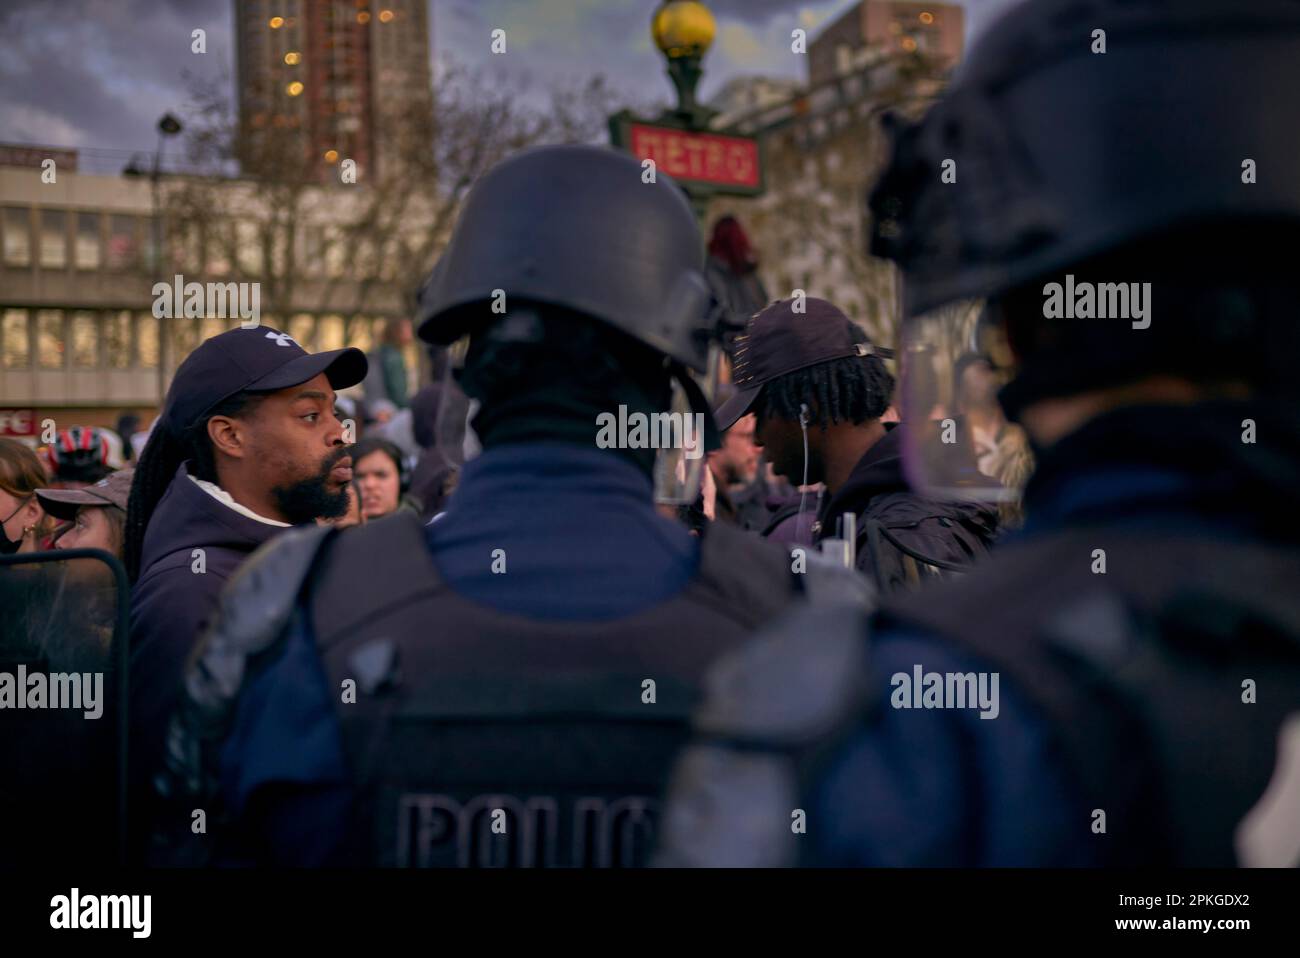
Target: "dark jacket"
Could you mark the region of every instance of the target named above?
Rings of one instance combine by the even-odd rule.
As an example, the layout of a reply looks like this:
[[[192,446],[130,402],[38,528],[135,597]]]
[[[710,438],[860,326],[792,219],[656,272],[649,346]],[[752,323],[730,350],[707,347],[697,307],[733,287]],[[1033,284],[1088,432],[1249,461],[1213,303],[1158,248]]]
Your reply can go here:
[[[1248,808],[1258,799],[1279,757],[1281,717],[1297,708],[1300,604],[1293,586],[1300,554],[1300,521],[1292,503],[1300,461],[1300,426],[1284,409],[1232,403],[1120,409],[1098,417],[1042,454],[1025,494],[1027,521],[985,564],[960,581],[888,603],[872,620],[827,606],[791,620],[748,647],[754,654],[719,667],[704,759],[684,758],[666,829],[664,864],[724,866],[800,861],[833,866],[1055,867],[1105,864],[1222,866]],[[985,722],[981,709],[910,707],[896,680],[920,670],[1001,678],[997,719]],[[820,826],[792,839],[788,815],[768,814],[796,803]],[[789,779],[768,764],[754,728],[762,728],[791,770]],[[1241,442],[1241,422],[1256,421],[1269,444]],[[743,762],[719,755],[719,742],[744,744]],[[1259,685],[1255,704],[1241,704],[1246,675]],[[807,767],[819,768],[803,795],[786,781],[808,782]],[[1092,828],[1097,808],[1106,810],[1107,830]],[[814,729],[799,751],[797,729]],[[1098,574],[1099,545],[1110,569]],[[758,766],[772,786],[756,785]],[[798,716],[783,726],[774,716]]]
[[[283,528],[240,515],[195,484],[182,465],[149,520],[142,548],[141,574],[132,591],[131,720],[131,772],[134,781],[145,782],[159,760],[166,723],[175,703],[184,664],[206,625],[224,585],[247,556]],[[203,549],[202,566],[193,550]]]
[[[824,503],[818,517],[817,542],[837,534],[837,520],[847,511],[857,516],[857,569],[874,578],[882,591],[892,591],[905,585],[910,578],[903,553],[883,538],[873,548],[868,523],[878,523],[904,546],[928,558],[964,566],[988,552],[997,530],[997,512],[991,507],[971,502],[958,502],[929,499],[913,492],[904,474],[902,450],[906,427],[888,422],[886,435],[869,449],[850,474],[845,484]]]

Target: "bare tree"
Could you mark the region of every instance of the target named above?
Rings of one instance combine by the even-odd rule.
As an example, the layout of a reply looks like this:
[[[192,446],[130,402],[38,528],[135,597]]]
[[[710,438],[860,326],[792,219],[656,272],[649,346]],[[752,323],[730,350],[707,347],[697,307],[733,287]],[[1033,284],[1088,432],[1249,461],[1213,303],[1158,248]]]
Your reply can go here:
[[[342,155],[329,162],[306,149],[304,131],[287,116],[237,117],[221,91],[228,83],[190,84],[193,107],[187,119],[189,166],[199,172],[169,183],[166,210],[169,261],[172,267],[219,278],[260,282],[262,309],[272,314],[327,311],[349,319],[359,314],[412,315],[417,289],[449,239],[464,198],[479,176],[506,157],[531,145],[603,141],[606,117],[623,104],[599,75],[580,88],[554,90],[544,106],[524,86],[453,65],[441,69],[427,97],[407,96],[383,101],[374,119],[376,131],[382,131],[382,147],[369,167],[348,168]]]

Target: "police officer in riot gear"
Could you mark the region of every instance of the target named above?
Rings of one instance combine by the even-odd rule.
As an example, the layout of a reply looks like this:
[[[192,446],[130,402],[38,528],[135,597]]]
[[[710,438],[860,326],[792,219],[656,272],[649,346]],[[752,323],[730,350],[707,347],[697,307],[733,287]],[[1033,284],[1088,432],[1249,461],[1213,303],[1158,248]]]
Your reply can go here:
[[[1279,773],[1300,751],[1300,535],[1293,494],[1300,469],[1300,402],[1293,370],[1300,348],[1296,272],[1283,262],[1300,234],[1300,180],[1290,174],[1300,137],[1292,122],[1300,47],[1300,7],[1278,0],[1190,0],[1137,4],[1045,0],[1016,9],[980,40],[938,106],[896,137],[891,164],[871,197],[876,251],[897,261],[906,274],[905,346],[919,356],[959,356],[976,347],[1006,382],[998,395],[1009,419],[1023,429],[1038,462],[1024,492],[1026,526],[960,581],[887,602],[873,615],[827,606],[801,614],[719,665],[669,796],[661,861],[674,864],[1033,865],[1114,864],[1296,864],[1294,783]],[[938,494],[979,493],[937,430],[909,448],[909,475]],[[956,183],[940,177],[947,160],[955,161]]]
[[[422,865],[626,865],[646,862],[654,833],[657,799],[707,666],[805,593],[859,589],[856,577],[839,569],[793,572],[789,556],[720,524],[696,538],[655,510],[655,486],[665,501],[691,500],[690,477],[699,473],[709,437],[682,425],[671,445],[599,425],[642,422],[673,409],[713,430],[706,399],[693,377],[706,371],[712,331],[700,236],[686,199],[668,179],[646,184],[634,158],[605,148],[565,147],[532,150],[495,167],[472,190],[445,255],[422,293],[420,336],[464,357],[455,379],[478,408],[470,424],[483,452],[467,463],[447,509],[427,526],[401,513],[348,530],[301,529],[252,559],[230,591],[191,671],[169,738],[169,771],[158,783],[177,810],[181,844],[159,845],[161,860]],[[210,839],[185,835],[195,800],[212,801],[226,825]]]

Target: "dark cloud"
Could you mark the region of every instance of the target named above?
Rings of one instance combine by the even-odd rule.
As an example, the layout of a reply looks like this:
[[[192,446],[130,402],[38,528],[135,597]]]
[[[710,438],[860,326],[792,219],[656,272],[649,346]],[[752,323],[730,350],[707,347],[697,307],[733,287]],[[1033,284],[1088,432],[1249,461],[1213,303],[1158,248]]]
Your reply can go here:
[[[181,110],[187,99],[188,76],[207,79],[229,74],[233,68],[231,4],[225,0],[64,0],[57,4],[33,0],[8,0],[0,6],[0,35],[5,37],[5,54],[0,59],[0,139],[24,138],[88,148],[151,148],[157,117],[165,110]],[[206,54],[191,52],[191,34],[196,28],[206,31]]]
[[[779,15],[797,19],[801,9],[810,6],[810,3],[796,0],[709,0],[709,7],[718,18],[734,19],[754,24],[764,24]]]

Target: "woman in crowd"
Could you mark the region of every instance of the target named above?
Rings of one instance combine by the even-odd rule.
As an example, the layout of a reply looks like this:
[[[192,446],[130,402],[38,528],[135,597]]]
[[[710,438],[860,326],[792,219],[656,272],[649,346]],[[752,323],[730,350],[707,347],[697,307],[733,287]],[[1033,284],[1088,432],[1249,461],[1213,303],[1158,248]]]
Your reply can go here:
[[[98,548],[121,559],[126,510],[134,469],[119,470],[95,484],[81,489],[39,489],[36,495],[46,513],[55,518],[71,524],[56,538],[55,549]]]
[[[14,440],[0,438],[0,554],[23,553],[40,551],[50,547],[54,522],[46,513],[36,495],[37,490],[47,485],[47,475],[35,453],[24,445]]]
[[[357,442],[352,452],[354,481],[360,492],[362,517],[368,521],[390,514],[401,508],[409,508],[418,513],[420,507],[406,496],[407,474],[401,451],[395,444],[385,439],[370,437]]]

